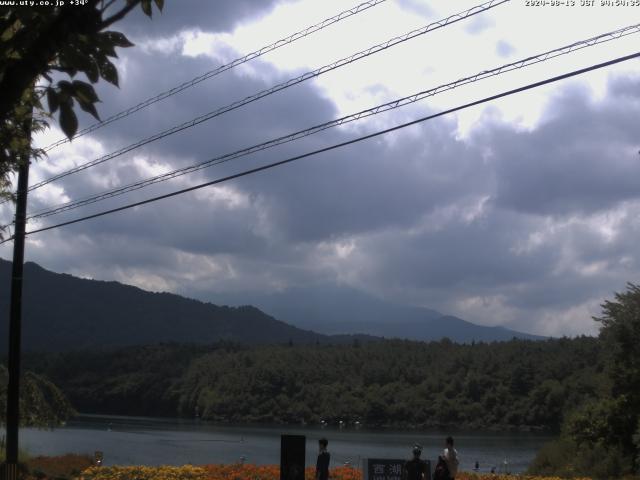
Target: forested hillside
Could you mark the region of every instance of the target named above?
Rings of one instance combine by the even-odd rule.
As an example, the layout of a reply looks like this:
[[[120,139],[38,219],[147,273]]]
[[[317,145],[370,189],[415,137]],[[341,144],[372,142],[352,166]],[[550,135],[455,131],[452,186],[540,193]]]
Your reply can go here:
[[[541,341],[514,340],[510,342],[458,345],[446,340],[428,343],[393,341],[349,345],[279,346],[244,347],[220,344],[210,347],[167,345],[128,348],[115,351],[40,355],[26,358],[29,366],[47,374],[68,394],[75,407],[82,412],[96,413],[194,416],[196,411],[205,419],[223,422],[279,422],[283,423],[357,421],[369,425],[424,427],[445,426],[484,428],[558,429],[565,415],[583,402],[596,397],[607,387],[598,340],[590,337]]]
[[[286,342],[290,339],[296,342],[313,343],[317,342],[342,341],[290,326],[250,306],[238,307],[219,306],[167,293],[155,293],[115,282],[107,282],[83,279],[69,275],[50,272],[31,262],[26,262],[25,275],[22,340],[24,351],[62,351],[74,349],[107,348],[129,345],[139,345],[173,341],[182,342],[208,343],[225,340],[249,344]],[[0,259],[0,330],[8,331],[10,263]],[[6,348],[5,342],[0,342],[0,353]]]

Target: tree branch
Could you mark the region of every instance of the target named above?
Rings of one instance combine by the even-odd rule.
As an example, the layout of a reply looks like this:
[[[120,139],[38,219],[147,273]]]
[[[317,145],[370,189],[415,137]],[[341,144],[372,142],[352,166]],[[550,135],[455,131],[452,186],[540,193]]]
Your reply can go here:
[[[107,19],[103,20],[100,26],[100,30],[104,29],[117,21],[123,18],[140,3],[141,0],[134,0],[123,8],[117,13],[113,15]]]

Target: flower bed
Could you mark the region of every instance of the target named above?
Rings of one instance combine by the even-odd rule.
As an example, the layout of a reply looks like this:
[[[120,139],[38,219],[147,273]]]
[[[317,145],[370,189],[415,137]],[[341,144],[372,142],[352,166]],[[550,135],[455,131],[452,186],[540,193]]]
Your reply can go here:
[[[28,458],[25,463],[25,469],[28,473],[22,476],[24,478],[49,479],[47,478],[64,479],[68,479],[77,478],[82,472],[93,464],[93,460],[89,455],[69,454],[58,456],[39,456]]]
[[[226,464],[218,465],[191,466],[173,467],[168,466],[158,467],[93,467],[84,471],[80,478],[84,480],[220,480],[280,480],[279,465]],[[464,472],[459,472],[455,480],[562,480],[558,477],[545,477],[489,474],[479,474]],[[362,474],[360,470],[352,467],[337,467],[330,470],[330,479],[335,480],[362,480]],[[315,467],[308,467],[305,471],[305,480],[315,480]],[[591,480],[585,478],[579,479],[572,480]]]
[[[92,467],[85,470],[79,477],[83,480],[212,480],[280,480],[280,466],[272,465],[227,464],[225,465],[215,465],[195,466],[187,465],[179,467],[164,466],[160,467],[145,467],[141,466],[129,467]],[[357,469],[349,467],[337,467],[330,470],[331,480],[362,480],[361,472]],[[305,480],[311,480],[315,479],[315,467],[310,467],[305,470]]]
[[[178,467],[174,466],[148,467],[146,466],[137,466],[91,467],[82,472],[80,476],[80,480],[207,480],[205,468],[188,465]]]

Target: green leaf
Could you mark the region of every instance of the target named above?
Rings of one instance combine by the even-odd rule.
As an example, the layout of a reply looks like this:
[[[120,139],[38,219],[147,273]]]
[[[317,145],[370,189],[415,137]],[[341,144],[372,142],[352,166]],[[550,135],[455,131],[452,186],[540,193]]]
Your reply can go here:
[[[84,71],[90,61],[90,59],[86,53],[79,49],[72,46],[68,46],[60,51],[59,58],[59,62],[61,67],[69,70],[71,76],[75,75],[79,71]]]
[[[72,85],[69,81],[63,80],[65,81],[59,81],[57,85],[61,93],[63,93],[67,95],[73,95],[74,91],[74,89]]]
[[[164,4],[164,0],[154,0],[157,7],[161,12],[163,9]]]
[[[100,46],[100,49],[103,54],[110,57],[114,58],[118,58],[114,45],[113,45],[107,41],[108,42],[102,42]]]
[[[152,13],[151,0],[142,0],[141,2],[141,6],[143,11],[147,16],[151,18],[152,17]]]
[[[60,103],[59,101],[58,94],[54,88],[50,87],[48,87],[46,93],[47,91],[47,100],[50,113],[55,113],[59,107]]]
[[[100,72],[101,77],[107,81],[107,82],[111,83],[116,86],[119,86],[118,81],[118,75],[116,67],[108,60],[105,57],[99,66]]]
[[[74,81],[72,85],[74,89],[74,97],[78,102],[81,108],[85,111],[89,113],[98,120],[100,120],[99,116],[94,104],[99,101],[99,99],[92,85],[81,81]]]
[[[111,31],[107,31],[100,34],[103,36],[112,44],[117,47],[125,48],[134,46],[134,44],[128,40],[126,36],[119,32]]]
[[[72,84],[74,91],[74,95],[79,101],[87,103],[94,103],[100,101],[92,85],[85,82],[76,80]]]
[[[60,108],[59,123],[61,128],[67,137],[67,138],[71,139],[75,134],[77,130],[78,126],[78,121],[75,113],[70,102],[60,104]]]
[[[99,69],[97,63],[94,58],[90,57],[86,65],[86,69],[83,69],[83,71],[87,77],[92,83],[96,83],[99,79]]]
[[[91,114],[96,120],[100,121],[100,118],[98,113],[95,107],[94,103],[81,101],[79,99],[78,103],[79,103],[81,109],[86,112]]]

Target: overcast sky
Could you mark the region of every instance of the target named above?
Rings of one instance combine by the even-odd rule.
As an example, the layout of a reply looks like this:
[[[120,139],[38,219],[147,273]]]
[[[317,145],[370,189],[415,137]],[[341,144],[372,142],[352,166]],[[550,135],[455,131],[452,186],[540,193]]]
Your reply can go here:
[[[632,61],[489,103],[291,164],[159,202],[28,237],[25,258],[54,271],[103,280],[115,280],[153,291],[168,291],[211,301],[244,292],[248,296],[300,287],[347,286],[396,303],[429,307],[483,325],[499,325],[541,335],[596,334],[599,305],[630,282],[640,282],[640,62]],[[34,191],[29,199],[31,212],[195,163],[536,54],[632,24],[640,19],[640,7],[580,6],[525,6],[525,0],[516,0],[313,79]],[[357,0],[167,0],[164,13],[150,20],[137,12],[117,25],[137,46],[119,50],[120,90],[103,82],[97,86],[103,118],[357,4]],[[343,57],[478,4],[470,1],[389,0],[366,11],[205,82],[50,152],[49,158],[32,165],[31,184]],[[164,193],[347,140],[542,79],[636,52],[639,33],[526,68],[462,87],[426,100],[114,199],[28,224],[33,229]],[[63,136],[56,126],[35,140],[43,147]],[[0,246],[0,257],[11,259],[11,244]],[[1,220],[11,220],[10,208],[2,206]],[[81,127],[91,125],[91,118],[81,117]]]

